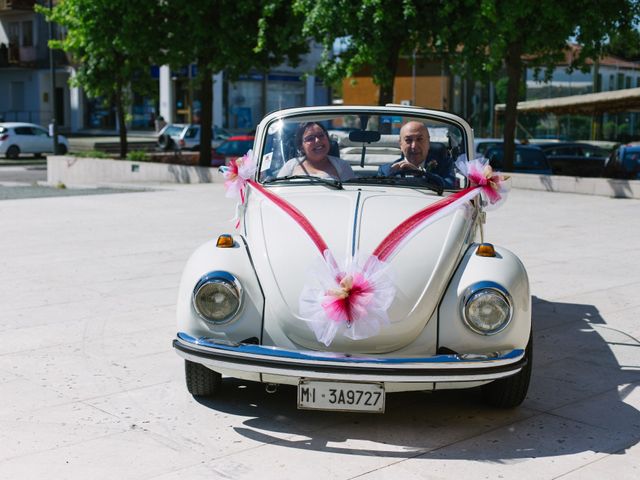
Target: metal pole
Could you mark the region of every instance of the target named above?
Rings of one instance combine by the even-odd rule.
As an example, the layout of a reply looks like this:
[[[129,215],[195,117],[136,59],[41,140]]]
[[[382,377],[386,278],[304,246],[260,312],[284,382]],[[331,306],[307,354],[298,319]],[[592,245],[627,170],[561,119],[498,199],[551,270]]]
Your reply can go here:
[[[55,95],[56,90],[54,58],[53,50],[49,45],[50,80],[50,86],[51,90],[50,95],[50,101],[52,116],[49,128],[49,133],[52,137],[53,141],[53,153],[57,154],[59,150],[58,147],[58,141],[56,119],[57,117]],[[53,21],[49,20],[48,24],[49,41],[53,40]],[[52,0],[48,0],[49,11],[51,12],[53,7],[52,4]]]

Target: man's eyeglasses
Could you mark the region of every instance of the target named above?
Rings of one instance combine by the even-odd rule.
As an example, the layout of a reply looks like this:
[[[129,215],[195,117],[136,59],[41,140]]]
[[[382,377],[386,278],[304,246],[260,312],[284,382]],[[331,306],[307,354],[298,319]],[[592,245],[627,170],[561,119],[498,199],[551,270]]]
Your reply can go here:
[[[303,142],[306,143],[313,143],[318,140],[322,140],[327,137],[324,133],[320,133],[318,134],[310,135],[303,137]]]

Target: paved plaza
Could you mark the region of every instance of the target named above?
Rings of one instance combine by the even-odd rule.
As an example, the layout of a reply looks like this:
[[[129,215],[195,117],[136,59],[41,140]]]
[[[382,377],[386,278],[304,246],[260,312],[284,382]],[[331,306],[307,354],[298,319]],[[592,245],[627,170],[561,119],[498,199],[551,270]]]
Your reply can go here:
[[[218,233],[232,229],[233,206],[219,184],[157,185],[148,191],[0,200],[0,478],[5,479],[315,479],[568,479],[640,479],[640,200],[512,189],[504,206],[488,213],[486,239],[516,252],[528,268],[533,298],[534,338],[534,373],[528,397],[520,408],[506,411],[483,407],[476,391],[389,394],[385,415],[314,412],[296,410],[295,388],[283,387],[271,395],[258,385],[225,378],[223,394],[214,400],[195,400],[185,389],[182,361],[170,347],[175,331],[175,304],[182,267],[193,249]]]

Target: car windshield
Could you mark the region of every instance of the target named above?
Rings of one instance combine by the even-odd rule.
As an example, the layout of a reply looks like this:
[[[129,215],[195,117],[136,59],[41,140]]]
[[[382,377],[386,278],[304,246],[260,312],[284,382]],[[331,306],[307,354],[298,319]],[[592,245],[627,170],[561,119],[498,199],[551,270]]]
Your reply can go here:
[[[250,150],[253,145],[253,140],[249,139],[245,140],[228,140],[223,143],[216,149],[217,153],[232,156],[242,156]]]
[[[183,130],[184,126],[176,125],[171,125],[167,126],[164,132],[164,134],[171,136],[176,135],[177,135]]]
[[[391,185],[428,188],[439,185],[445,189],[457,189],[465,185],[464,177],[456,171],[454,164],[459,156],[466,154],[466,137],[464,131],[458,124],[430,116],[373,113],[364,111],[355,113],[342,111],[337,113],[326,112],[277,118],[266,125],[267,133],[257,157],[260,181],[264,183],[280,183],[295,182],[303,184],[319,184],[308,177],[320,176],[330,180],[337,180],[344,186],[351,184]],[[319,152],[333,165],[328,175],[314,170],[313,155]],[[428,131],[428,145],[414,140],[411,147],[403,146],[401,140],[406,143],[407,133],[412,127],[414,135],[425,136],[420,132]],[[408,147],[414,169],[404,169],[401,173],[397,165],[404,159]]]

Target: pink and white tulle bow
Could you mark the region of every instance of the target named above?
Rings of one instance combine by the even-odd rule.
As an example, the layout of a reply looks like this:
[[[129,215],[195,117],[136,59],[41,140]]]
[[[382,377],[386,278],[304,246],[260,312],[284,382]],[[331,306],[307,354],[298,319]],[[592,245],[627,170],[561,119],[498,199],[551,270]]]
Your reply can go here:
[[[256,171],[256,165],[253,159],[252,150],[250,150],[242,157],[231,160],[228,166],[219,167],[225,179],[224,185],[226,192],[225,197],[239,199],[241,204],[244,204],[246,187],[248,180],[254,176]]]
[[[329,250],[325,250],[322,260],[317,261],[310,270],[307,281],[299,297],[299,312],[302,319],[308,322],[318,341],[326,345],[330,345],[338,333],[354,340],[367,338],[377,335],[383,327],[390,323],[387,311],[395,296],[395,287],[389,274],[389,264],[378,260],[375,256],[357,256],[346,259],[342,268],[338,267]]]
[[[228,166],[223,166],[219,169],[223,174],[225,180],[224,185],[226,191],[225,196],[229,198],[239,199],[233,220],[237,229],[240,223],[240,213],[242,206],[245,202],[245,194],[247,183],[255,174],[257,168],[250,149],[243,157],[232,159]]]
[[[467,162],[466,156],[462,155],[456,162],[455,165],[462,174],[467,177],[473,186],[478,186],[485,205],[495,205],[504,200],[508,189],[506,182],[508,177],[502,175],[498,172],[494,172],[492,168],[489,164],[489,159],[482,157]]]

